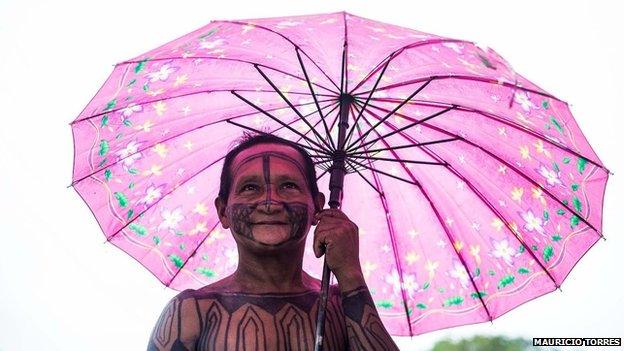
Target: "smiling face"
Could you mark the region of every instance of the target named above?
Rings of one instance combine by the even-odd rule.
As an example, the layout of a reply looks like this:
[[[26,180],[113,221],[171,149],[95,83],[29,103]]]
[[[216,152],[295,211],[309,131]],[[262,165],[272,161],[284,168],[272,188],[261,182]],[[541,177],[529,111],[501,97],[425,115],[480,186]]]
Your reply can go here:
[[[305,174],[303,157],[298,151],[286,145],[269,143],[255,145],[240,152],[231,163],[232,184],[226,203],[218,197],[215,202],[223,227],[230,228],[236,241],[240,244],[256,246],[273,247],[302,243],[313,222],[315,200],[319,208],[323,207],[324,199],[323,193],[313,200]]]

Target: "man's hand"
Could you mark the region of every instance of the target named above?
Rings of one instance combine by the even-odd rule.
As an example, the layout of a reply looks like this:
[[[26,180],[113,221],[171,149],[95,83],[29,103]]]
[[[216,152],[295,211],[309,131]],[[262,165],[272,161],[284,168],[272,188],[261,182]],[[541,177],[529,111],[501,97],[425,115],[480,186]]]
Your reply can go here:
[[[327,264],[336,277],[338,281],[341,291],[345,292],[366,285],[362,272],[359,260],[359,239],[358,228],[340,209],[324,209],[314,216],[319,221],[315,229],[314,236],[314,245],[313,247],[316,257],[320,257],[325,254]],[[325,252],[322,250],[325,245]]]

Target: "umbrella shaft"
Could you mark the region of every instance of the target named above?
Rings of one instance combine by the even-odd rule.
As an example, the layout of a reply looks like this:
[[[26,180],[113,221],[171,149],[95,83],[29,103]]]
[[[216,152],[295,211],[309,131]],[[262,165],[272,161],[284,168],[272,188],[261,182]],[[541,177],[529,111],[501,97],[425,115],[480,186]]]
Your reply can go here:
[[[328,204],[330,208],[339,208],[342,200],[343,190],[344,176],[346,172],[345,165],[345,160],[346,154],[344,150],[348,125],[348,118],[351,104],[354,100],[352,96],[347,94],[340,95],[340,118],[338,126],[338,148],[334,152],[329,184],[330,196]],[[315,339],[315,351],[321,351],[323,348],[323,342],[325,315],[329,286],[330,274],[330,270],[324,258],[322,281],[320,298],[316,324]]]

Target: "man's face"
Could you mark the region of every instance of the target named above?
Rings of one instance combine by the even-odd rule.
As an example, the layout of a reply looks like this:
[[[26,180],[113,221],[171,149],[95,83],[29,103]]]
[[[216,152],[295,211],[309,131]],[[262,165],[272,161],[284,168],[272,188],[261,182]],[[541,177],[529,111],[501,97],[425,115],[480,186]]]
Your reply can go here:
[[[238,242],[252,241],[263,245],[276,246],[291,242],[302,242],[312,223],[314,212],[314,202],[304,171],[304,160],[297,150],[283,144],[258,144],[242,151],[234,159],[231,166],[232,183],[225,208],[219,212],[224,227],[230,227]],[[324,199],[319,201],[322,209]],[[224,206],[217,205],[218,210]]]

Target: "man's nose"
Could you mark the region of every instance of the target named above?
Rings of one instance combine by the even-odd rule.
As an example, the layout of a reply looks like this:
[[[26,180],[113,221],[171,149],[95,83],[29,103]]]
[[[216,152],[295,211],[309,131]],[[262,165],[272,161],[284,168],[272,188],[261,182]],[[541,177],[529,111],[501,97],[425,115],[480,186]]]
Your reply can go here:
[[[258,208],[262,211],[269,213],[279,212],[283,209],[283,205],[281,201],[280,196],[277,190],[277,187],[271,184],[267,188],[264,201],[259,204]]]

